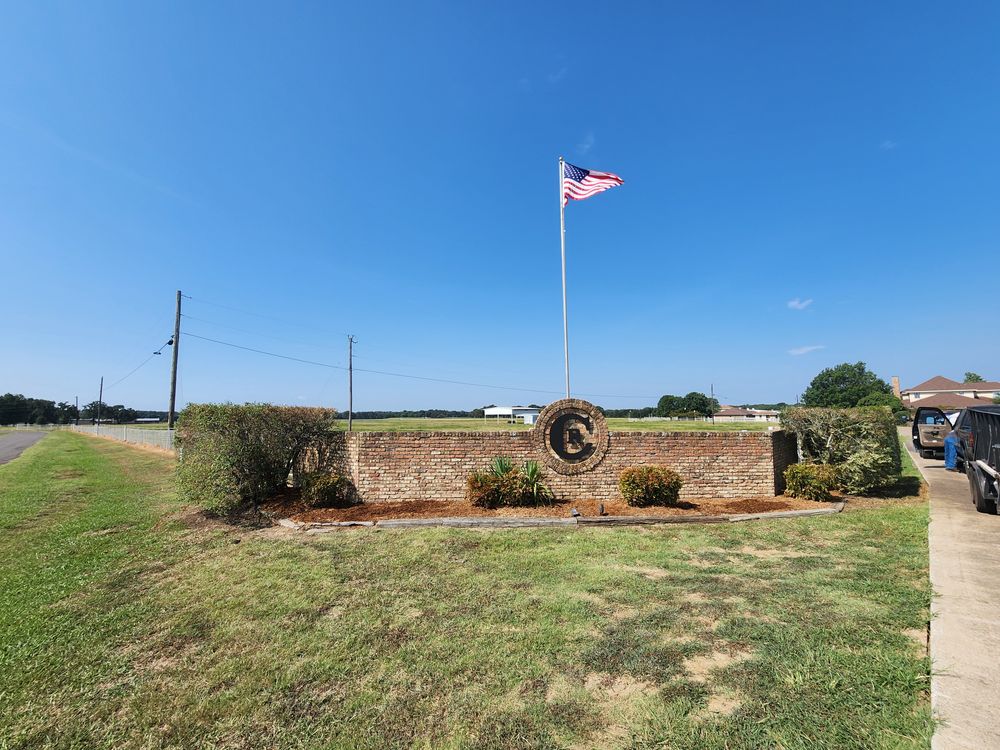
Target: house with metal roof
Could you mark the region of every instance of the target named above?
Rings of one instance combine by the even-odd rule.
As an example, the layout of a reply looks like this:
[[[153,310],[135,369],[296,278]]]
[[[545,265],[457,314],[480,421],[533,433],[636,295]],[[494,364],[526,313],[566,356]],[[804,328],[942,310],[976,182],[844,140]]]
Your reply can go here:
[[[493,417],[498,421],[505,419],[509,422],[522,422],[530,425],[534,424],[541,410],[539,407],[525,406],[493,406],[484,408],[484,419]]]

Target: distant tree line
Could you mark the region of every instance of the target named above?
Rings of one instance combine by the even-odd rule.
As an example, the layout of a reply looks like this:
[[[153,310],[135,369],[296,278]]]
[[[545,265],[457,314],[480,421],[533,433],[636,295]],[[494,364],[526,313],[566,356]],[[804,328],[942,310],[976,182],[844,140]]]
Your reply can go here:
[[[483,409],[477,409],[469,411],[459,410],[428,409],[424,410],[398,410],[352,411],[353,419],[380,419],[403,418],[458,418],[483,417]],[[341,412],[339,418],[346,418],[346,412]]]
[[[619,418],[672,417],[707,418],[719,411],[720,405],[718,400],[700,392],[691,392],[684,396],[665,395],[660,398],[656,406],[627,409],[601,409],[605,416]]]
[[[365,411],[354,411],[351,415],[356,419],[381,419],[404,418],[430,418],[434,419],[451,418],[483,418],[485,414],[485,409],[495,407],[494,403],[467,411],[461,410],[428,409],[424,410],[387,410]],[[528,404],[529,408],[544,408],[540,405]],[[346,418],[346,411],[338,415],[342,418]]]
[[[74,404],[27,397],[21,394],[6,393],[0,396],[0,425],[27,424],[69,424],[78,420],[88,422],[96,421],[99,413],[102,422],[117,423],[128,423],[140,418],[166,418],[166,411],[135,410],[120,404],[114,405],[95,401],[84,405],[78,409]]]

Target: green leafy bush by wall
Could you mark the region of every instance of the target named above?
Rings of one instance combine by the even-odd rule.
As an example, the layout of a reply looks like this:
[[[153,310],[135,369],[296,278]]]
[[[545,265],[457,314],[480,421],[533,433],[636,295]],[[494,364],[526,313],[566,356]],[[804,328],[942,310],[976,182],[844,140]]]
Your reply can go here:
[[[180,492],[185,499],[213,512],[228,513],[250,504],[257,505],[284,484],[297,457],[303,448],[332,429],[337,413],[331,409],[275,406],[268,404],[191,404],[180,414],[175,439],[179,457],[178,478]]]
[[[542,469],[536,461],[527,461],[517,468],[508,457],[497,457],[492,460],[487,470],[470,474],[467,480],[466,496],[469,502],[477,507],[494,508],[508,506],[534,506],[551,504],[554,493],[542,482]]]
[[[342,508],[355,504],[357,500],[357,493],[353,483],[350,478],[337,472],[313,472],[302,477],[301,482],[302,489],[301,496],[302,500],[307,506],[315,508],[323,507]]]
[[[796,408],[787,409],[782,415],[782,425],[796,434],[800,459],[808,462],[828,464],[837,467],[839,489],[852,494],[862,494],[890,486],[896,481],[901,469],[901,459],[895,418],[888,407],[828,408]]]
[[[625,502],[631,506],[676,505],[683,482],[680,476],[674,470],[661,466],[637,466],[624,469],[619,476],[619,490]]]
[[[838,486],[838,472],[836,467],[828,464],[799,463],[788,466],[784,473],[787,494],[792,496],[815,501],[827,501],[831,499],[833,490]]]

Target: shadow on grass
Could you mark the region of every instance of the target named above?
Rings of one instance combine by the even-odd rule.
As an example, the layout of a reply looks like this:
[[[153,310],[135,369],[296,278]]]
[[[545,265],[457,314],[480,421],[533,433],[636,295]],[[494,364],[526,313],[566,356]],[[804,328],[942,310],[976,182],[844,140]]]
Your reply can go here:
[[[919,496],[921,491],[922,481],[920,477],[912,476],[900,476],[893,485],[881,490],[872,491],[869,496],[874,498],[893,499],[898,499],[909,498]]]

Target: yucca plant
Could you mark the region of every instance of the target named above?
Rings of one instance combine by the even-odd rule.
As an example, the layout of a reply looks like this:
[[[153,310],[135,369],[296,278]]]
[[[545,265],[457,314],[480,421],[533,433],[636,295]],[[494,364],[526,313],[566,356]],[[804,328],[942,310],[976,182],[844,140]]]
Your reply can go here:
[[[541,468],[537,462],[527,461],[519,467],[515,467],[511,459],[501,456],[493,458],[486,471],[472,472],[467,479],[467,498],[475,506],[494,508],[502,506],[530,506],[550,503],[554,496],[550,489],[543,483]]]
[[[503,456],[498,456],[493,458],[489,466],[489,472],[495,477],[500,478],[509,474],[515,469],[512,461],[509,457]]]
[[[524,463],[521,469],[521,473],[524,481],[526,493],[534,502],[534,504],[550,504],[554,496],[551,490],[542,482],[542,473],[541,468],[538,462],[529,460]]]

